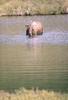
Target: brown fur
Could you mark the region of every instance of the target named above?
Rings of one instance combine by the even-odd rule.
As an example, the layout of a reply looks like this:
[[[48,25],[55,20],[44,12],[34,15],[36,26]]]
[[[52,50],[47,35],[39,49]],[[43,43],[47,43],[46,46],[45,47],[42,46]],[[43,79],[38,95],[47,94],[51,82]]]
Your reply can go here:
[[[38,35],[42,35],[43,33],[43,27],[41,23],[39,22],[33,22],[29,25],[27,25],[26,34],[27,35],[30,37],[32,37]]]

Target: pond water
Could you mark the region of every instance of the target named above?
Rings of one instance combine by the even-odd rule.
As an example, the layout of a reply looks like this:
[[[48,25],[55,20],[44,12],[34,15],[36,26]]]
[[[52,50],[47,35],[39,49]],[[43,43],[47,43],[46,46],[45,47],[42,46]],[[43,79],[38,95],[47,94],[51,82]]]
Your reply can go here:
[[[22,87],[24,87],[28,89],[33,88],[45,89],[49,90],[62,91],[67,91],[68,93],[68,15],[59,16],[59,15],[57,16],[40,16],[22,17],[0,17],[0,90],[4,90],[13,91]],[[41,21],[43,25],[44,29],[44,32],[42,36],[40,36],[33,38],[28,38],[25,34],[25,29],[26,31],[25,25],[35,20],[40,21]]]

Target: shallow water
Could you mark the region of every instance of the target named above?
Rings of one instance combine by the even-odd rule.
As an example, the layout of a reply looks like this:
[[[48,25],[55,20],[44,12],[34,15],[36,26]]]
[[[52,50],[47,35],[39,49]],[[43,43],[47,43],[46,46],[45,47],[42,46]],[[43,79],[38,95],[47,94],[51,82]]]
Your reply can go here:
[[[68,33],[66,32],[67,33],[59,32],[45,32],[47,33],[43,33],[43,35],[34,37],[35,38],[29,38],[28,36],[24,35],[13,35],[15,36],[9,35],[0,35],[0,43],[5,44],[25,44],[25,45],[29,43],[30,44],[39,44],[44,43],[53,44],[57,45],[55,44],[62,45],[66,44],[64,45],[68,44]]]
[[[0,90],[6,90],[11,91],[15,89],[22,88],[20,87],[30,88],[34,87],[35,88],[37,87],[41,89],[49,89],[59,91],[68,91],[68,17],[67,15],[65,16],[46,16],[22,17],[1,17],[0,20]],[[44,31],[43,35],[33,38],[28,38],[25,34],[25,24],[27,24],[34,20],[36,20],[35,19],[40,21],[43,23]]]

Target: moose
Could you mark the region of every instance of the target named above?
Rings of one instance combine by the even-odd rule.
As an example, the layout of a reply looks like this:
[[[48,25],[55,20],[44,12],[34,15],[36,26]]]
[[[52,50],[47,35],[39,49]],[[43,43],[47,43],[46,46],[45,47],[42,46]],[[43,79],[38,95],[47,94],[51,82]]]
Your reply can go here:
[[[42,22],[34,21],[29,25],[26,25],[26,35],[30,37],[34,37],[38,35],[42,35],[43,33],[43,27],[41,23]]]

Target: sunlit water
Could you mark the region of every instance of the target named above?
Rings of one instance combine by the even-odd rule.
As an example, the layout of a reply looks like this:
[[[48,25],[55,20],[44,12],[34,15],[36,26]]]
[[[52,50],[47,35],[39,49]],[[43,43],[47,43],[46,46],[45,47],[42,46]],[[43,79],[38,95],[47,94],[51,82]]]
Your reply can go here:
[[[0,90],[6,90],[11,91],[22,87],[29,88],[35,88],[37,87],[41,89],[45,89],[50,90],[48,89],[59,91],[68,91],[68,16],[35,16],[33,17],[6,17],[0,18]],[[28,38],[25,34],[25,25],[31,22],[33,20],[37,20],[42,22],[43,23],[44,31],[43,35],[39,36],[37,36],[34,38]]]

